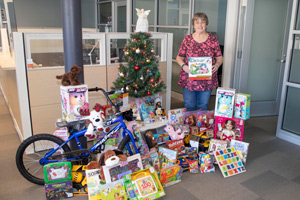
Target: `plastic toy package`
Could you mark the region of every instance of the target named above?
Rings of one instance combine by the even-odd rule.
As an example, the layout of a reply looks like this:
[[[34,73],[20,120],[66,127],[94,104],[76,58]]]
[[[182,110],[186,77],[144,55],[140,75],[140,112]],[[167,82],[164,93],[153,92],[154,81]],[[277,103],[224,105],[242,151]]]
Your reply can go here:
[[[235,99],[234,116],[236,118],[240,118],[246,120],[250,118],[250,104],[251,96],[250,94],[246,94],[239,93],[235,94]]]
[[[182,173],[183,171],[180,165],[176,164],[176,165],[163,169],[162,170],[160,176],[160,181],[163,186],[166,187],[176,184],[180,182],[181,182]]]
[[[234,134],[236,140],[243,141],[244,125],[244,121],[243,119],[235,118],[217,117],[215,117],[215,139],[223,139],[224,141],[224,138],[220,138],[221,134],[226,130],[228,132],[226,129],[226,124],[230,122],[230,123],[232,126],[232,130],[229,131]],[[228,140],[234,139],[234,137],[233,136],[229,136],[227,135]]]
[[[88,86],[86,85],[80,85],[76,86],[60,86],[61,101],[62,111],[62,116],[64,120],[69,122],[81,120],[84,117],[80,114],[82,110],[83,111],[87,112],[89,110],[88,97]]]
[[[198,161],[196,160],[192,161],[190,161],[189,164],[189,172],[192,173],[199,173],[199,170]]]
[[[192,80],[211,80],[212,76],[212,57],[190,57],[189,60],[189,79]]]
[[[157,174],[153,167],[149,167],[151,168],[146,169],[130,174],[127,175],[123,177],[125,188],[127,192],[128,196],[130,200],[137,200],[156,199],[161,197],[165,195],[165,193]]]
[[[227,88],[221,88],[219,87],[216,92],[216,96],[215,111],[215,116],[226,117],[227,117],[231,118],[233,115],[234,103],[235,89]]]
[[[161,169],[169,167],[176,164],[177,156],[177,151],[176,151],[169,149],[161,147],[159,147],[158,155],[160,163]]]
[[[213,152],[209,152],[207,153],[199,153],[199,157],[200,169],[201,173],[215,172],[215,168],[213,164]]]
[[[45,188],[46,198],[47,200],[51,200],[64,199],[73,197],[73,188],[72,181],[65,181],[63,182],[55,183],[45,184]]]
[[[176,124],[183,124],[183,116],[185,112],[186,114],[186,108],[179,108],[181,109],[177,109],[169,110],[168,115],[168,120],[169,124],[175,125]]]
[[[49,184],[50,183],[56,183],[61,182],[68,181],[72,179],[72,167],[70,162],[57,162],[55,163],[51,163],[44,166],[44,171],[45,183]]]

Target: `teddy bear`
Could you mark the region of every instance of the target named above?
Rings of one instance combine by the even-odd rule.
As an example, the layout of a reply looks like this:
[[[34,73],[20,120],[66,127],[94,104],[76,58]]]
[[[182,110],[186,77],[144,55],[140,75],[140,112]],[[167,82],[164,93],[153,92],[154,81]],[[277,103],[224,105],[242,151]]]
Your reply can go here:
[[[78,79],[78,75],[82,72],[82,68],[76,65],[75,65],[71,67],[70,72],[66,73],[62,75],[57,75],[56,77],[57,79],[61,79],[61,82],[63,86],[67,86],[71,85],[73,86],[77,85],[81,85],[81,83]]]
[[[168,134],[172,140],[179,140],[184,138],[184,134],[181,133],[181,129],[180,128],[175,131],[173,126],[169,125],[166,125],[165,129],[164,127],[165,130]]]
[[[87,169],[100,169],[100,181],[103,183],[105,183],[105,178],[103,170],[103,166],[105,165],[109,167],[112,166],[116,165],[121,161],[126,161],[127,159],[127,158],[124,154],[123,156],[123,152],[117,149],[113,149],[115,150],[108,150],[100,155],[100,157],[99,162],[95,161],[91,161],[87,166]]]
[[[87,130],[85,134],[85,137],[88,137],[92,139],[96,136],[96,132],[104,131],[107,132],[109,131],[109,129],[108,127],[104,128],[103,123],[103,122],[105,119],[104,112],[100,104],[96,103],[93,109],[95,109],[94,110],[90,112],[90,114],[87,119],[91,122],[88,126]]]
[[[153,147],[157,152],[158,148],[158,144],[152,132],[151,131],[147,131],[145,134],[145,136],[150,140],[149,143],[150,141]]]

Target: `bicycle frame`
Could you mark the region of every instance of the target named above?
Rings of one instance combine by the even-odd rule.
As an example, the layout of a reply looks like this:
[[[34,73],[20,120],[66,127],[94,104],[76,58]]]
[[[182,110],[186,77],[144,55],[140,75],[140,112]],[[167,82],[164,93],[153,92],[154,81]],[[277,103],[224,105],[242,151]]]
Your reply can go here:
[[[114,134],[122,128],[123,128],[122,135],[124,139],[127,133],[129,135],[136,152],[137,153],[139,153],[139,151],[135,144],[135,140],[132,133],[128,130],[124,121],[123,120],[123,116],[118,114],[117,118],[114,118],[110,121],[106,122],[106,125],[116,124],[118,124],[112,128],[104,137],[89,149],[90,152],[94,152],[99,146],[103,144]],[[87,130],[88,129],[83,129],[83,130],[76,132],[75,132],[62,144],[54,149],[53,149],[47,153],[46,153],[44,157],[39,160],[40,164],[43,165],[55,162],[66,161],[70,161],[84,157],[82,156],[89,157],[91,153],[83,153],[79,156],[76,157],[57,160],[48,160],[48,158],[52,155],[59,149],[73,139],[75,139],[77,143],[79,150],[83,150],[79,140],[79,137],[84,135]],[[131,156],[133,154],[128,143],[127,142],[126,146]]]

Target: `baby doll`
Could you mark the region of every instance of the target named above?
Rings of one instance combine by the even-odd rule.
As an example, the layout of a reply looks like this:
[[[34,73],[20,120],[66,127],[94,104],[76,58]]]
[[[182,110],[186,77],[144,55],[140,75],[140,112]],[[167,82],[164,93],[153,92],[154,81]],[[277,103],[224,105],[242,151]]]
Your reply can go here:
[[[221,141],[222,140],[225,140],[229,142],[233,139],[236,139],[235,130],[234,131],[235,127],[235,122],[232,120],[226,120],[226,123],[225,121],[224,127],[220,136]]]

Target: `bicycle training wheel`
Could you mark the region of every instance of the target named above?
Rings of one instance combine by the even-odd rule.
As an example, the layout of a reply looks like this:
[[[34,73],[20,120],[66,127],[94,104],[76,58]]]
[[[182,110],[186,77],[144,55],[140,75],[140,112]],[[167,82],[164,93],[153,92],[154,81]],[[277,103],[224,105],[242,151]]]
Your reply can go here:
[[[51,150],[59,145],[63,144],[63,140],[53,135],[47,134],[39,134],[30,137],[22,142],[17,151],[16,156],[16,164],[19,171],[24,178],[33,183],[40,185],[44,185],[44,179],[43,166],[39,163],[40,159],[44,157],[45,154]],[[71,151],[67,144],[62,147],[62,149],[58,149],[52,156],[58,156],[63,153]],[[58,160],[61,158],[57,157],[55,158]],[[51,160],[51,156],[47,159]]]

